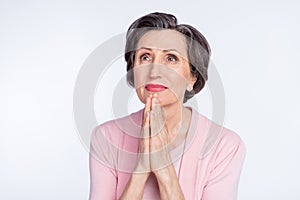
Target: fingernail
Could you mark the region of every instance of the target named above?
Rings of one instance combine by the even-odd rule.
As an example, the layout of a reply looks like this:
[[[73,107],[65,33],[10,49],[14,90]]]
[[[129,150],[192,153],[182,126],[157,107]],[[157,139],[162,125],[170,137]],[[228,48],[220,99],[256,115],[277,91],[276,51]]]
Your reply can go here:
[[[157,103],[157,98],[153,97],[155,98],[152,99],[153,103]]]

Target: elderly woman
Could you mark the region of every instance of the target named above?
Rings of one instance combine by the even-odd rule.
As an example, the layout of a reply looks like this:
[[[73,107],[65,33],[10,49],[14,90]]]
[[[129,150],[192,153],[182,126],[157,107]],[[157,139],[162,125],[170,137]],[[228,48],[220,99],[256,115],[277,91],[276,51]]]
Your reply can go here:
[[[190,25],[178,24],[175,16],[163,13],[151,13],[136,20],[129,28],[127,32],[125,54],[125,59],[127,63],[127,82],[134,87],[141,102],[145,104],[144,108],[137,112],[125,117],[107,122],[94,128],[91,139],[90,164],[90,175],[91,179],[90,194],[90,200],[99,199],[173,199],[232,200],[236,199],[239,179],[245,153],[245,147],[239,136],[232,131],[214,123],[190,107],[185,107],[184,103],[191,98],[203,88],[207,79],[207,72],[210,55],[210,47],[203,35]]]

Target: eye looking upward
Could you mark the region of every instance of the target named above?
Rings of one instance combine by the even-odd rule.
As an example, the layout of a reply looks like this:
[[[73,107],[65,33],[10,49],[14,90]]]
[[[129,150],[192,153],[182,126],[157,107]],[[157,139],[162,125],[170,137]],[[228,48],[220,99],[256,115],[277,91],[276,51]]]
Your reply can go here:
[[[149,53],[144,53],[146,54],[142,54],[139,58],[139,62],[142,64],[145,63],[148,63],[152,61],[151,57]]]
[[[167,62],[171,63],[175,63],[174,64],[179,60],[178,57],[172,54],[167,54]]]

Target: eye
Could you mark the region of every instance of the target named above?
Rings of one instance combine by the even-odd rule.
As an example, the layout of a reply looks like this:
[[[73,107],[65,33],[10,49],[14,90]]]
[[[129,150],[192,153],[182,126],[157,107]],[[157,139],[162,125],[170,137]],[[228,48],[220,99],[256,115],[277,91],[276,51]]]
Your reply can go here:
[[[142,63],[146,62],[150,62],[151,60],[151,58],[149,54],[144,54],[140,56],[140,62]]]
[[[173,55],[174,54],[170,54],[168,55],[167,56],[167,61],[169,62],[173,62],[174,63],[178,61],[178,60],[177,56]]]

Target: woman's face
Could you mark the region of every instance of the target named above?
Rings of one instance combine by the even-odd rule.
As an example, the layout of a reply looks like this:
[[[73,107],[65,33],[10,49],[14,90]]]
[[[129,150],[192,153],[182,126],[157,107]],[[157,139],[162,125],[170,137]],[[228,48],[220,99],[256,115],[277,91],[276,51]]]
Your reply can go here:
[[[183,103],[184,94],[188,85],[193,86],[196,80],[191,74],[188,60],[187,49],[185,38],[182,34],[176,31],[167,29],[165,30],[153,30],[145,33],[138,42],[136,52],[133,70],[136,90],[139,99],[144,103],[146,102],[146,98],[151,94],[157,93],[161,106],[165,106],[179,102]]]

